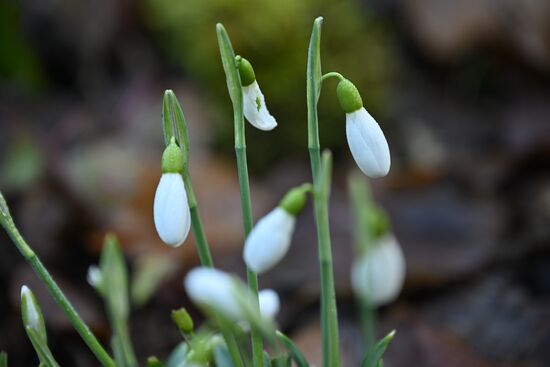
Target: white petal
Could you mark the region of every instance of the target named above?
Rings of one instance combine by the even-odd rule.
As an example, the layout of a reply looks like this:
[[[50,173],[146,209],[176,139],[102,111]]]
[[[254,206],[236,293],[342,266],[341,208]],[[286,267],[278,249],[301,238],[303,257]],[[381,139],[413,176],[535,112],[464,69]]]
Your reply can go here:
[[[286,254],[289,248],[295,224],[295,217],[290,214],[280,207],[277,207],[259,221],[248,236],[245,243],[244,250],[244,259],[248,267],[257,273],[262,273],[270,269],[278,263]]]
[[[369,113],[363,108],[354,112],[346,114],[346,133],[349,147],[354,158],[361,171],[366,175],[373,178],[383,177],[389,172],[391,161],[388,144],[384,135],[379,125]]]
[[[354,262],[352,268],[351,281],[354,292],[360,297],[365,299],[374,306],[380,306],[392,302],[399,294],[401,290],[405,279],[406,267],[405,260],[401,249],[397,241],[393,235],[386,235],[375,242],[371,248]]]
[[[244,318],[242,307],[236,297],[238,294],[236,287],[236,282],[234,278],[228,274],[219,270],[203,267],[198,267],[189,272],[185,279],[184,285],[187,293],[194,302],[200,305],[204,305],[212,308],[234,320],[240,320]]]
[[[248,86],[243,87],[243,102],[244,114],[247,120],[256,128],[266,131],[274,129],[277,125],[275,118],[270,114],[266,106],[264,97],[256,81]]]
[[[166,244],[176,247],[182,244],[187,237],[190,227],[190,214],[184,182],[180,174],[176,173],[164,173],[161,177],[155,196],[154,203],[154,220],[157,231],[160,237]]]
[[[96,288],[100,286],[102,281],[102,275],[101,271],[97,266],[93,265],[92,265],[88,268],[87,279],[88,283],[93,287]]]
[[[278,294],[274,290],[270,289],[265,289],[260,291],[258,295],[259,299],[259,304],[260,312],[261,316],[270,320],[274,320],[279,311],[280,307],[280,300]]]

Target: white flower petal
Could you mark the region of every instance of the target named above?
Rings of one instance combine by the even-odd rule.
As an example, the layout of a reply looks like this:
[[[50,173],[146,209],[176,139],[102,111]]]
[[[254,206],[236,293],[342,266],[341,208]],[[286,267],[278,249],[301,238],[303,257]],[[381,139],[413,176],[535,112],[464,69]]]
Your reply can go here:
[[[264,96],[255,80],[252,84],[243,87],[243,111],[246,118],[255,128],[266,131],[274,129],[277,125],[275,118],[270,114],[266,106]]]
[[[164,173],[161,177],[155,196],[154,203],[154,220],[157,231],[161,239],[167,244],[174,247],[181,245],[185,240],[189,232],[191,222],[190,219],[190,214],[185,187],[182,177],[179,173]]]
[[[389,172],[391,161],[388,144],[384,135],[379,125],[369,113],[363,108],[354,112],[346,114],[346,133],[349,147],[354,158],[361,171],[366,175],[373,178],[383,177]]]
[[[236,282],[234,278],[225,272],[211,268],[202,267],[198,267],[189,272],[185,279],[184,285],[188,295],[195,303],[213,308],[224,315],[236,321],[244,318],[243,310],[237,298],[238,294]]]
[[[277,207],[260,220],[252,230],[246,240],[244,248],[244,259],[248,267],[257,273],[262,273],[270,269],[278,263],[286,254],[289,248],[295,224],[295,217],[290,214],[284,209]]]
[[[399,294],[401,290],[405,279],[406,267],[405,260],[401,248],[393,235],[388,234],[376,241],[370,249],[353,263],[351,277],[352,287],[356,295],[365,299],[374,306],[380,306],[392,302]]]
[[[261,316],[270,320],[274,320],[279,311],[280,307],[280,300],[278,294],[274,290],[270,289],[265,289],[260,291],[258,295],[259,299],[259,304],[260,312]]]
[[[88,283],[93,287],[96,288],[100,286],[102,281],[102,275],[101,271],[97,266],[93,265],[92,265],[88,267],[87,279]]]

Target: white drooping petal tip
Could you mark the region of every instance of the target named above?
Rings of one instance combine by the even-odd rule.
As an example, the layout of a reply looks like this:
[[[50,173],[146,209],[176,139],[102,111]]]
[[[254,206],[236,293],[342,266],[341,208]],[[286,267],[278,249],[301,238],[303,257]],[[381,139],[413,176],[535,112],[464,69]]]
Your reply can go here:
[[[274,320],[279,311],[280,307],[280,300],[278,294],[274,290],[270,289],[265,289],[260,291],[258,295],[259,299],[259,303],[260,313],[262,317],[270,320]]]
[[[257,273],[263,273],[276,265],[286,254],[289,248],[295,224],[295,217],[282,208],[277,207],[260,220],[252,230],[247,238],[245,242],[243,258],[245,262],[250,269]]]
[[[240,302],[237,298],[239,295],[236,282],[231,275],[216,269],[203,267],[199,267],[190,271],[187,275],[184,282],[184,286],[188,295],[192,301],[199,305],[210,307],[233,320],[240,320],[244,318],[244,314]]]
[[[190,214],[185,187],[182,176],[178,173],[163,173],[157,188],[154,200],[154,222],[158,233],[163,242],[174,247],[180,246],[184,242],[188,235],[191,223]]]
[[[243,87],[243,111],[246,118],[253,126],[261,130],[268,131],[274,129],[277,125],[275,118],[270,114],[266,106],[264,96],[262,93],[256,80],[251,84]]]
[[[101,271],[97,266],[93,265],[91,265],[88,269],[87,277],[87,281],[92,287],[96,288],[101,285],[102,279],[102,275]]]
[[[391,161],[389,148],[385,137],[379,125],[371,115],[367,112],[365,108],[361,108],[354,112],[346,114],[346,133],[349,147],[353,157],[359,167],[364,174],[372,178],[378,178],[387,175],[390,169]]]
[[[391,302],[396,299],[402,289],[406,273],[406,264],[402,250],[394,236],[389,233],[374,242],[369,250],[354,261],[352,268],[351,279],[352,287],[356,295],[364,299],[374,306],[381,306]]]

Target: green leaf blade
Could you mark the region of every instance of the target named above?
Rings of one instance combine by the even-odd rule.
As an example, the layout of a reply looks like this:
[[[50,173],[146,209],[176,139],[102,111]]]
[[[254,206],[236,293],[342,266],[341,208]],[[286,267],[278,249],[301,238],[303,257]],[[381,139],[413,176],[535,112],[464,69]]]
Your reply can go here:
[[[298,367],[310,367],[304,355],[294,343],[291,339],[279,331],[276,332],[277,337],[280,341],[285,347]]]
[[[377,367],[381,366],[382,361],[382,357],[392,341],[395,335],[395,330],[387,335],[382,339],[375,344],[372,348],[368,350],[366,355],[360,367]]]

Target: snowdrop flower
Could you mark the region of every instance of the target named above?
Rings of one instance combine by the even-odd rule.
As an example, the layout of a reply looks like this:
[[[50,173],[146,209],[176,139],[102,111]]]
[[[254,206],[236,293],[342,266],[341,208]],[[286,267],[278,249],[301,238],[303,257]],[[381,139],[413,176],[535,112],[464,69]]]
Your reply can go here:
[[[279,205],[259,221],[249,234],[245,242],[243,255],[245,262],[250,269],[257,273],[263,273],[275,266],[286,254],[289,248],[296,221],[296,215],[300,213],[304,206],[307,198],[306,193],[311,190],[311,184],[305,184],[289,191],[281,201]]]
[[[154,203],[154,222],[158,233],[161,239],[167,244],[174,247],[178,247],[184,242],[188,235],[190,227],[190,213],[187,196],[183,179],[181,174],[184,169],[184,163],[181,148],[176,144],[174,136],[171,141],[164,151],[162,159],[162,175],[155,194]]]
[[[241,79],[243,94],[243,111],[246,118],[253,126],[261,130],[268,131],[274,129],[277,125],[275,118],[270,114],[266,106],[264,96],[260,89],[255,77],[254,71],[249,61],[240,56],[236,56],[236,62]]]
[[[204,267],[199,267],[190,271],[186,277],[184,282],[184,286],[188,295],[196,304],[208,307],[213,309],[227,317],[235,321],[241,320],[246,318],[245,312],[242,302],[248,302],[246,299],[248,295],[247,291],[243,289],[234,277],[222,271],[216,269]]]
[[[390,154],[388,144],[380,127],[373,117],[369,114],[363,106],[361,97],[356,87],[348,79],[342,79],[339,83],[337,89],[337,93],[340,104],[342,108],[346,113],[346,133],[349,147],[356,163],[364,174],[372,178],[377,178],[385,176],[389,171],[391,163]]]
[[[47,339],[45,324],[43,317],[39,306],[34,295],[30,289],[25,285],[21,289],[21,308],[23,323],[26,328],[28,327],[32,329],[42,340],[45,344]]]
[[[274,290],[270,289],[265,289],[260,291],[258,295],[259,299],[259,305],[260,313],[262,317],[270,320],[274,320],[279,311],[280,307],[280,300],[278,294]]]
[[[405,279],[406,267],[404,256],[400,247],[395,237],[391,234],[386,234],[373,242],[371,247],[354,262],[352,266],[351,277],[352,288],[357,296],[362,298],[373,306],[380,306],[392,302],[399,294],[401,290]]]

